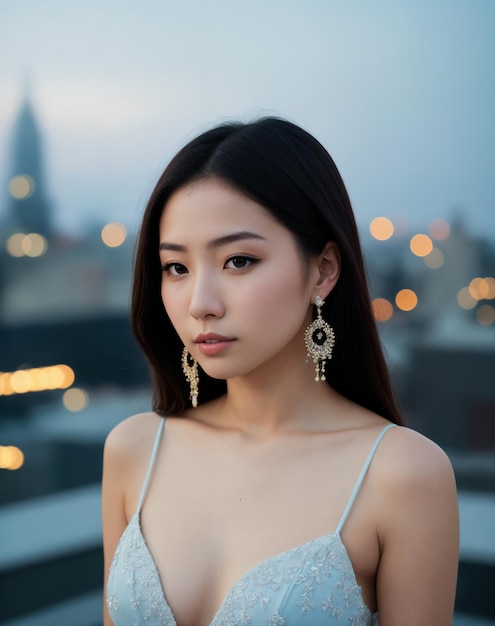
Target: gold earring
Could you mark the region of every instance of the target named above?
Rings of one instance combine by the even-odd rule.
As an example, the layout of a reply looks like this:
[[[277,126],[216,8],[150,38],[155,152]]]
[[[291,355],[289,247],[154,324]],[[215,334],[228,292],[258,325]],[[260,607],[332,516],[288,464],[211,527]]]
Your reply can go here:
[[[326,381],[325,371],[326,360],[332,358],[332,350],[335,343],[335,333],[331,326],[322,318],[321,311],[324,302],[320,295],[316,295],[314,304],[317,306],[317,317],[308,327],[305,332],[305,342],[307,350],[307,362],[311,359],[315,365],[315,381]]]
[[[199,383],[198,364],[196,360],[191,357],[186,347],[184,347],[182,354],[182,368],[185,376],[190,386],[190,397],[193,408],[196,408],[198,404],[198,387]]]

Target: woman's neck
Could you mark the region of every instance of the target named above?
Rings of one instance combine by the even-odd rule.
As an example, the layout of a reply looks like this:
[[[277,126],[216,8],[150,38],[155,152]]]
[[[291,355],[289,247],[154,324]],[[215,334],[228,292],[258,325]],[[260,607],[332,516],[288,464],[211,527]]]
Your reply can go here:
[[[315,382],[313,365],[304,361],[294,363],[289,359],[257,370],[245,376],[229,380],[227,384],[228,391],[217,406],[215,422],[221,422],[224,427],[234,428],[252,437],[267,437],[278,432],[303,431],[329,429],[329,420],[346,401],[324,382]]]

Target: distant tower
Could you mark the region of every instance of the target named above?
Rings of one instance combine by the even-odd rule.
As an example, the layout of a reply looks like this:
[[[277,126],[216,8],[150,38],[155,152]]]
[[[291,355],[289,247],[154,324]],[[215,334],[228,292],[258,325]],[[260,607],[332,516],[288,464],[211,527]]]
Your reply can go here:
[[[12,143],[11,175],[9,183],[9,201],[8,205],[9,221],[20,231],[27,233],[39,233],[48,238],[53,234],[52,214],[51,205],[46,194],[44,173],[41,134],[28,96],[21,105],[14,127]]]

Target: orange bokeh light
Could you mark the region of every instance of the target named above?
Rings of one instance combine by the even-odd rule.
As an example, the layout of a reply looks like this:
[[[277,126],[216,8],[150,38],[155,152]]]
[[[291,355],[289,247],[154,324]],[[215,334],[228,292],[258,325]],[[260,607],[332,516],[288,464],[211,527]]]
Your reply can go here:
[[[433,247],[432,251],[427,255],[423,258],[425,265],[431,269],[437,269],[443,266],[445,259],[443,252],[439,248]]]
[[[495,299],[495,278],[491,277],[485,277],[484,281],[485,280],[488,286],[488,293],[485,298],[486,299]]]
[[[126,227],[122,224],[118,222],[112,222],[103,227],[101,234],[101,238],[104,244],[112,248],[118,247],[124,243],[126,239],[127,235],[127,231]]]
[[[401,289],[396,295],[395,301],[398,308],[404,311],[411,311],[417,306],[418,300],[417,296],[415,292],[409,289]]]
[[[15,394],[22,394],[30,392],[34,392],[57,389],[65,389],[69,387],[74,383],[75,377],[74,371],[67,365],[61,364],[42,368],[35,368],[23,370],[17,370],[13,372],[0,372],[0,396],[5,396]]]
[[[430,224],[428,230],[432,238],[438,241],[445,240],[449,236],[450,232],[450,226],[447,221],[439,218],[433,220]]]
[[[414,255],[421,257],[424,257],[428,255],[432,252],[433,248],[433,243],[430,237],[424,234],[418,234],[414,235],[410,241],[410,248]]]
[[[15,470],[20,469],[24,463],[24,455],[22,451],[16,446],[5,446],[1,445],[0,448],[0,469]]]
[[[388,321],[392,317],[393,313],[393,306],[387,299],[383,298],[375,298],[372,302],[372,308],[375,320],[382,322]]]
[[[472,296],[469,287],[464,287],[459,290],[457,296],[457,300],[460,307],[466,310],[473,309],[477,304],[477,300]]]
[[[490,295],[491,289],[490,283],[487,279],[476,277],[470,283],[468,288],[470,293],[472,297],[476,300],[488,299]]]
[[[394,227],[392,223],[388,218],[382,217],[376,217],[370,224],[370,232],[373,237],[378,240],[382,241],[387,240],[392,237],[394,231]]]
[[[477,319],[480,324],[484,326],[489,326],[495,323],[495,310],[493,306],[487,304],[483,304],[478,310],[476,316],[477,314]]]

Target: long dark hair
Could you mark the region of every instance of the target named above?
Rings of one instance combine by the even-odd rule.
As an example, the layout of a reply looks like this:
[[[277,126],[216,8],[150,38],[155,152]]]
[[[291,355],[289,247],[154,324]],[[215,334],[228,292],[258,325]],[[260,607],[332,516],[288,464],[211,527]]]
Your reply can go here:
[[[349,198],[342,179],[330,155],[316,139],[296,125],[278,118],[268,117],[249,123],[226,123],[205,132],[184,146],[166,168],[152,193],[144,214],[136,252],[131,312],[133,331],[149,362],[154,388],[153,409],[160,414],[181,414],[188,406],[189,390],[181,369],[182,344],[164,308],[161,298],[161,270],[159,260],[159,221],[165,205],[172,193],[192,181],[212,177],[219,178],[263,206],[293,234],[303,254],[308,258],[321,253],[329,240],[337,243],[341,257],[341,273],[338,282],[327,298],[322,310],[323,316],[334,328],[337,341],[332,359],[327,362],[327,383],[342,395],[399,425],[403,423],[394,399],[389,376],[372,312],[358,232]],[[226,381],[213,379],[200,370],[200,402],[205,402],[226,393]]]

